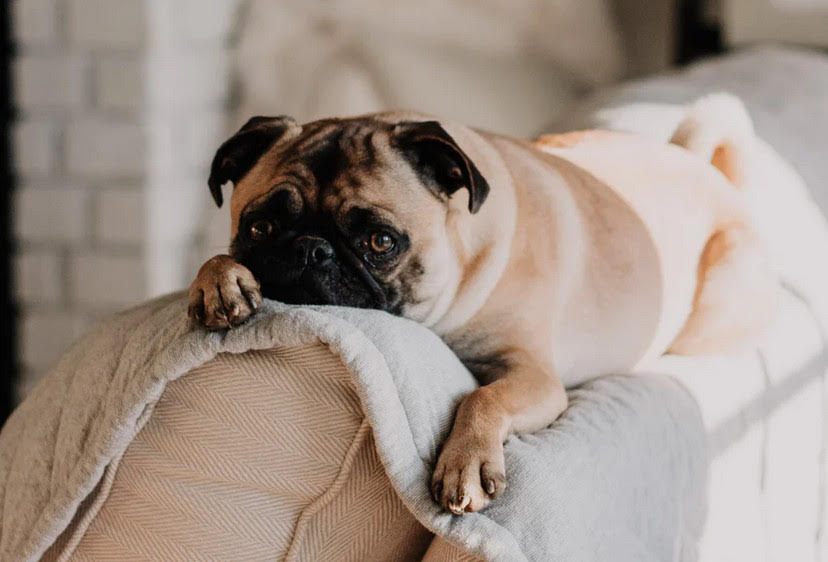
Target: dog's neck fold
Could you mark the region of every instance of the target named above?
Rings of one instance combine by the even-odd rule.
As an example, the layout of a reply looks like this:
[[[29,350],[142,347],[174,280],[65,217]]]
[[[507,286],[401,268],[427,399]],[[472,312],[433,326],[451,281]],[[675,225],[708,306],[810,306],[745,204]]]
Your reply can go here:
[[[489,142],[478,132],[457,123],[443,122],[444,127],[477,166],[489,184],[490,191],[487,199],[477,213],[469,214],[467,196],[459,194],[450,200],[446,225],[459,266],[458,275],[435,304],[425,324],[441,335],[447,335],[463,326],[481,309],[501,278],[509,259],[509,250],[516,226],[517,206],[511,175],[501,156]]]

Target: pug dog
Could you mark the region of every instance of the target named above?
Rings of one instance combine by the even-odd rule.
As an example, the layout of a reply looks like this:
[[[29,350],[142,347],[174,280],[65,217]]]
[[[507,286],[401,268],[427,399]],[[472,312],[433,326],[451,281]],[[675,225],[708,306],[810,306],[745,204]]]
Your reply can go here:
[[[503,443],[510,434],[536,431],[552,423],[567,407],[566,387],[603,374],[633,371],[664,352],[688,354],[717,353],[751,342],[771,318],[777,282],[743,204],[739,186],[739,154],[752,140],[749,119],[738,101],[727,97],[711,99],[692,108],[669,144],[620,133],[589,131],[542,137],[533,143],[477,130],[414,112],[398,111],[300,124],[288,117],[254,117],[217,150],[208,183],[216,204],[222,205],[222,185],[233,182],[231,253],[214,257],[203,265],[189,291],[189,316],[212,329],[233,328],[256,311],[263,297],[289,303],[328,304],[379,309],[420,322],[440,335],[482,384],[461,402],[432,474],[433,499],[456,515],[481,510],[506,489]]]

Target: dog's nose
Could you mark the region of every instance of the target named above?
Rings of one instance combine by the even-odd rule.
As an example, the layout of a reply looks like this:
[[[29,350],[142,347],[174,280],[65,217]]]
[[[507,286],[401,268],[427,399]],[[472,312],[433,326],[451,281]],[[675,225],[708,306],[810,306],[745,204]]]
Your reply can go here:
[[[324,238],[314,236],[304,235],[296,238],[293,243],[293,247],[295,251],[295,258],[300,265],[319,265],[328,261],[334,257],[334,250],[330,243]]]

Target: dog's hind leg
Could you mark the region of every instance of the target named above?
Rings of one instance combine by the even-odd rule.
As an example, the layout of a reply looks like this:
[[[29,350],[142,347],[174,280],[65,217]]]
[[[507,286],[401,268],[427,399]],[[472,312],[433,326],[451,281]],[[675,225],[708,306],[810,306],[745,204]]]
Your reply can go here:
[[[669,352],[685,355],[701,355],[725,353],[754,344],[772,320],[776,305],[779,287],[777,278],[767,261],[765,253],[755,235],[748,227],[740,224],[725,228],[715,233],[706,244],[698,266],[698,281],[692,310],[683,328],[669,348]]]

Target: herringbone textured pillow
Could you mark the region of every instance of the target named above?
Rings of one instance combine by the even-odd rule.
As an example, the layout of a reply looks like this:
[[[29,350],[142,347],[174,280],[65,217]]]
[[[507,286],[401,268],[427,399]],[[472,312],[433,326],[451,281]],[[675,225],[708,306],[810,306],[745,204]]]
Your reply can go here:
[[[74,541],[73,560],[412,560],[421,558],[432,536],[412,517],[392,490],[375,451],[371,432],[344,366],[323,344],[235,354],[224,354],[169,384],[153,412],[152,417],[126,450],[114,475],[102,484],[97,500],[101,507],[73,526],[51,551],[54,553]]]

